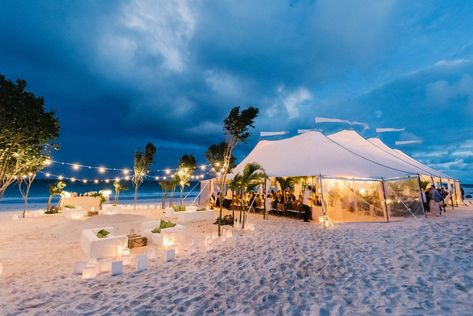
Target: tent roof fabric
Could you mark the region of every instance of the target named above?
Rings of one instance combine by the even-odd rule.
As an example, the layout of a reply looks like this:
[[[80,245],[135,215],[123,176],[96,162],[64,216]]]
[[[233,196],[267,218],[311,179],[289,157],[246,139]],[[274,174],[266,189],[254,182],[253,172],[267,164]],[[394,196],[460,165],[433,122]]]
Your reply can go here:
[[[232,174],[242,173],[244,166],[249,163],[255,162],[261,165],[265,170],[267,175],[271,177],[282,176],[315,176],[319,175],[331,177],[342,177],[364,179],[374,179],[404,177],[418,173],[407,170],[395,168],[377,161],[371,157],[361,157],[357,152],[352,152],[319,132],[311,131],[290,138],[272,141],[260,141],[245,159],[233,170]]]
[[[351,130],[345,130],[329,135],[328,138],[338,143],[347,149],[360,155],[376,161],[394,169],[405,171],[406,173],[417,174],[426,174],[423,170],[414,164],[410,164],[387,152],[378,147],[364,138],[356,132]]]
[[[368,141],[377,147],[396,158],[412,166],[414,166],[420,170],[419,173],[421,174],[444,178],[450,178],[449,176],[442,173],[425,165],[411,157],[399,150],[393,149],[388,146],[378,138],[370,138],[366,141]]]

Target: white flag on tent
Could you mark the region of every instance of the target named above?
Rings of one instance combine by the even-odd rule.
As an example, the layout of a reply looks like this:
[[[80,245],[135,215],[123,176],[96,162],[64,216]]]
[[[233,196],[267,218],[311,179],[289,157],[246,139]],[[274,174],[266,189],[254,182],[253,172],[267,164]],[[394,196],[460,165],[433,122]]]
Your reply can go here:
[[[376,133],[393,132],[401,132],[405,131],[405,128],[376,128]]]
[[[356,121],[352,121],[334,118],[316,117],[315,118],[315,123],[343,123],[351,125],[359,125],[363,126],[363,129],[369,129],[369,125],[365,123]]]
[[[404,145],[415,144],[419,144],[423,142],[420,140],[408,140],[406,141],[396,141],[395,144],[398,145]]]
[[[276,132],[260,132],[260,137],[275,136],[283,135],[288,134],[288,131],[278,131]]]
[[[312,129],[299,129],[297,130],[298,134],[301,134],[306,133],[312,131]]]

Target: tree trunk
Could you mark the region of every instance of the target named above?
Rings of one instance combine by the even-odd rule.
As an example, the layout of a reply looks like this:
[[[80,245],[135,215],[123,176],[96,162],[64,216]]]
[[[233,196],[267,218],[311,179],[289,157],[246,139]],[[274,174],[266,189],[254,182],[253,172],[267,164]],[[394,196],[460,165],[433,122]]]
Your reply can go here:
[[[53,195],[50,194],[49,199],[48,197],[47,207],[47,211],[49,211],[51,207],[51,203]]]
[[[135,185],[134,200],[134,210],[136,210],[137,199],[138,195],[138,185]]]
[[[166,192],[163,193],[162,202],[162,209],[165,209],[166,197]]]
[[[183,194],[184,190],[184,186],[181,186],[180,193],[180,199],[181,199],[180,204],[182,207],[184,200],[184,196]]]

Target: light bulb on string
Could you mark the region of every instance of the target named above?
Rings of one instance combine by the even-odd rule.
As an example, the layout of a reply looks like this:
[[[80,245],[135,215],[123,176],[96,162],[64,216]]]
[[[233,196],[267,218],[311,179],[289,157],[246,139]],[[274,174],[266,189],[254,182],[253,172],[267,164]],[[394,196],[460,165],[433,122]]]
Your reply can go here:
[[[110,180],[109,179],[105,179],[105,183],[107,183],[108,184]]]
[[[129,170],[127,169],[123,169],[123,171],[122,171],[124,175],[128,175],[129,174]]]
[[[87,179],[83,179],[82,183],[83,182],[85,184],[87,184],[88,180]]]
[[[58,176],[59,181],[60,180],[63,180],[64,178],[64,177],[60,175],[61,176]]]
[[[52,175],[49,173],[45,173],[46,178],[47,177],[50,177]]]
[[[76,180],[74,177],[70,179],[72,181],[70,182],[75,182]]]
[[[159,180],[159,176],[157,176],[156,175],[155,180]]]
[[[171,170],[169,169],[165,169],[164,172],[165,170],[165,174],[169,175],[171,172]]]
[[[50,166],[52,163],[51,159],[46,159],[43,164],[46,166]]]
[[[116,182],[119,182],[120,180],[121,179],[117,177],[113,180]]]
[[[99,182],[98,178],[97,180],[96,178],[94,181],[95,184],[98,184]]]
[[[206,168],[206,166],[205,165],[201,165],[200,168],[201,170],[205,170]]]
[[[106,168],[104,167],[99,167],[98,170],[98,172],[102,174],[106,172]]]
[[[79,170],[80,169],[80,165],[78,164],[73,164],[72,167],[73,170]]]

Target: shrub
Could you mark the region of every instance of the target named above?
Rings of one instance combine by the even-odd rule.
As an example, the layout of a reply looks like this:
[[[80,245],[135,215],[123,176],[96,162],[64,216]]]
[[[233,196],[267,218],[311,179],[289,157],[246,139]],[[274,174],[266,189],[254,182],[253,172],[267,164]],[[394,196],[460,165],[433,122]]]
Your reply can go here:
[[[223,218],[223,220],[221,217],[217,218],[216,222],[213,224],[228,225],[233,225],[234,219],[231,215],[225,215]]]
[[[47,214],[55,214],[59,213],[59,208],[56,206],[51,206],[49,210],[44,213]]]
[[[76,207],[73,205],[65,205],[64,208],[73,209]]]
[[[201,208],[197,209],[197,211],[205,211],[208,209],[204,208]]]
[[[175,212],[181,212],[186,211],[186,207],[183,205],[174,205],[173,208]]]
[[[151,232],[154,233],[158,233],[158,235],[161,231],[161,228],[159,227],[154,228]]]
[[[160,225],[160,229],[163,229],[175,227],[176,225],[177,224],[173,223],[170,221],[161,220]]]
[[[97,237],[100,238],[105,238],[111,233],[107,231],[108,230],[102,229],[101,230],[97,232]]]

